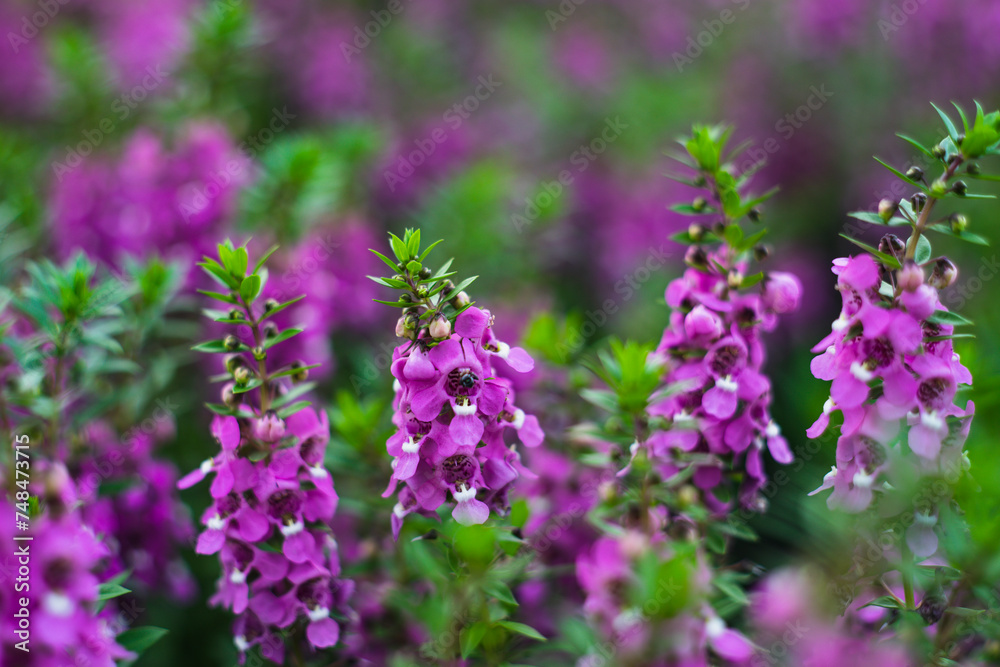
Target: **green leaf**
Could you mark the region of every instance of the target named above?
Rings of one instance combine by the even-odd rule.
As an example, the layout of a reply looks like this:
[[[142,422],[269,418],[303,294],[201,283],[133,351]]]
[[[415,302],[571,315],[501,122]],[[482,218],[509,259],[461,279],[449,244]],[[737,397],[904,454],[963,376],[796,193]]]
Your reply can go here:
[[[937,223],[929,226],[929,229],[978,245],[989,246],[989,240],[980,235],[965,231],[959,233],[953,230],[950,224]]]
[[[212,259],[206,257],[204,261],[197,264],[198,266],[203,268],[210,276],[222,285],[230,289],[235,290],[239,287],[239,282],[228,273],[225,269]]]
[[[512,592],[507,584],[501,581],[489,581],[483,586],[483,590],[490,596],[506,604],[518,607],[518,603],[514,597]]]
[[[401,308],[408,308],[414,305],[412,302],[392,301],[383,300],[379,299],[373,299],[373,301],[382,304],[394,307]]]
[[[392,249],[394,253],[401,263],[409,260],[409,253],[406,244],[398,237],[390,232],[389,236]]]
[[[218,339],[200,343],[190,348],[195,351],[210,353],[227,353],[231,351],[224,345],[224,339]],[[242,343],[240,345],[235,351],[246,351],[250,349],[249,347]]]
[[[489,624],[485,621],[480,620],[468,627],[462,629],[460,633],[460,646],[462,658],[467,659],[479,645],[489,629]]]
[[[952,311],[936,310],[927,320],[937,324],[942,324],[955,326],[972,325],[973,322]]]
[[[245,247],[240,247],[235,249],[233,255],[234,269],[234,273],[237,277],[242,278],[246,274],[246,270],[248,266],[248,254]]]
[[[867,244],[852,238],[845,234],[841,233],[840,236],[846,239],[870,253],[881,262],[891,268],[897,269],[901,267],[900,262],[893,256],[881,252]]]
[[[270,374],[268,378],[273,379],[293,375],[302,371],[320,367],[322,364],[315,364],[296,368],[289,367]]]
[[[857,211],[848,213],[848,216],[857,219],[861,220],[870,224],[881,225],[885,225],[886,223],[877,213],[866,211]]]
[[[744,289],[755,286],[757,284],[763,279],[764,275],[761,271],[757,273],[750,276],[744,277],[740,284],[740,288]]]
[[[876,156],[873,158],[880,164],[902,180],[926,192],[927,188],[921,183],[910,179],[901,172]]]
[[[255,274],[259,272],[261,268],[274,252],[278,250],[279,246],[277,245],[272,245],[256,263],[253,272]]]
[[[534,639],[538,641],[548,641],[542,634],[532,627],[526,624],[510,621],[500,621],[496,624],[514,633]]]
[[[376,250],[372,249],[369,249],[372,253],[379,257],[394,273],[398,273],[399,269],[398,264],[394,262],[384,255]]]
[[[690,204],[676,204],[669,207],[671,211],[685,215],[700,216],[717,212],[715,208],[707,205],[701,208],[696,208]]]
[[[227,416],[238,415],[238,411],[223,404],[207,403],[204,405],[211,411],[216,414]]]
[[[613,413],[618,410],[618,402],[616,394],[610,391],[605,390],[587,389],[582,389],[580,393],[583,398],[592,404]]]
[[[127,650],[140,655],[169,632],[165,629],[153,626],[145,626],[128,630],[118,635],[116,639],[117,643]]]
[[[419,261],[423,262],[430,252],[438,245],[443,242],[443,238],[439,240],[434,242],[427,247],[419,257]]]
[[[305,298],[305,295],[301,295],[280,304],[264,313],[261,319],[266,319],[282,311]]]
[[[115,598],[131,592],[132,591],[116,583],[108,582],[100,584],[98,592],[98,600],[106,600]]]
[[[942,121],[945,125],[952,140],[957,142],[957,138],[959,134],[951,119],[940,109],[935,104],[931,103],[931,105],[939,115]]]
[[[301,328],[288,328],[281,331],[273,337],[265,339],[263,345],[264,349],[269,349],[275,345],[289,339],[303,331]]]
[[[926,235],[921,235],[917,241],[914,258],[915,262],[922,265],[930,259],[932,254],[932,247],[930,242]]]
[[[244,278],[240,286],[240,296],[248,303],[252,303],[259,293],[261,286],[261,280],[259,275],[254,274]]]
[[[206,290],[198,289],[197,292],[217,300],[234,305],[239,305],[239,301],[230,295]]]
[[[910,144],[924,154],[929,157],[933,157],[932,151],[921,144],[921,143],[914,139],[908,136],[903,134],[897,133],[896,136],[902,139]]]
[[[292,401],[310,391],[316,386],[316,382],[304,382],[290,388],[286,393],[274,399],[271,404],[272,408],[276,409],[288,404]]]
[[[442,298],[445,301],[449,301],[460,293],[473,283],[478,277],[478,275],[466,279],[461,282],[452,290]]]
[[[901,609],[899,602],[899,600],[892,596],[882,596],[862,606],[861,608],[870,607],[872,606],[890,609]]]
[[[282,408],[277,411],[278,416],[284,419],[311,405],[311,401],[298,401]]]
[[[414,229],[407,240],[407,248],[408,252],[411,257],[417,257],[420,249],[420,241],[421,233],[419,229]]]
[[[727,597],[739,605],[744,606],[749,604],[749,600],[745,592],[738,585],[731,581],[720,577],[718,577],[712,581],[713,585],[723,593]]]
[[[242,386],[237,386],[233,389],[233,393],[236,394],[246,393],[255,389],[261,386],[262,382],[260,378],[251,378],[246,385]]]

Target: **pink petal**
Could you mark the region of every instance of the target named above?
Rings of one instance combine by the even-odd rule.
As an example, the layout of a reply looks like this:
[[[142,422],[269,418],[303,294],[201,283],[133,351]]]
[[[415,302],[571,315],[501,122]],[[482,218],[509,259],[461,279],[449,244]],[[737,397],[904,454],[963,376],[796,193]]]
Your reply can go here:
[[[201,468],[196,468],[180,479],[177,483],[177,488],[183,490],[191,487],[201,481],[206,477],[206,473],[201,470]]]
[[[404,452],[396,459],[397,463],[393,473],[396,478],[400,480],[404,480],[408,479],[414,475],[417,469],[419,462],[419,454],[415,452]]]
[[[927,459],[935,459],[940,452],[942,437],[935,431],[921,424],[917,424],[910,429],[908,436],[908,441],[910,449],[917,455]]]
[[[922,558],[928,558],[933,555],[937,551],[939,542],[938,537],[932,526],[925,526],[913,524],[906,529],[905,537],[907,544],[915,556]]]
[[[308,561],[315,555],[316,547],[315,537],[307,530],[304,529],[299,532],[284,539],[282,551],[287,558],[294,563],[304,563]]]
[[[544,433],[541,428],[537,417],[533,415],[526,415],[524,422],[518,432],[521,440],[526,447],[533,448],[538,446],[544,441]]]
[[[534,360],[522,347],[511,347],[507,356],[504,360],[514,370],[518,372],[528,372],[534,369]]]
[[[490,416],[494,416],[500,413],[506,401],[507,393],[506,389],[497,382],[487,381],[484,384],[478,400],[479,409],[486,415]]]
[[[224,463],[218,470],[217,474],[210,487],[210,491],[213,498],[221,498],[229,494],[233,487],[235,481],[231,467]]]
[[[314,647],[321,648],[331,647],[337,644],[339,640],[339,625],[331,618],[326,618],[321,620],[310,623],[307,629],[307,638]]]
[[[216,416],[213,420],[211,428],[211,432],[219,441],[224,450],[230,450],[234,449],[239,445],[240,439],[240,435],[239,424],[236,418],[232,416]]]
[[[406,379],[411,380],[428,380],[433,378],[437,375],[437,370],[431,362],[426,354],[414,349],[410,353],[404,366],[403,373]]]
[[[469,415],[455,415],[452,420],[448,430],[451,436],[459,446],[473,446],[479,444],[484,432],[484,426],[481,420],[474,414]]]
[[[410,407],[414,415],[418,419],[422,421],[430,421],[436,418],[440,413],[443,406],[447,399],[447,395],[436,383],[415,393],[411,400]]]
[[[241,538],[248,542],[253,543],[260,541],[267,535],[270,530],[270,523],[265,515],[254,508],[246,507],[239,513],[238,517],[239,531]]]
[[[489,321],[489,315],[481,309],[472,306],[460,314],[456,320],[455,325],[455,332],[459,335],[465,338],[473,338],[477,339],[481,337],[487,326]]]
[[[474,498],[467,501],[458,503],[454,509],[452,515],[455,520],[460,524],[465,525],[480,524],[485,523],[489,516],[489,508],[485,503]]]
[[[748,660],[753,651],[751,646],[747,639],[741,634],[733,630],[727,628],[719,636],[709,639],[713,650],[725,659],[736,662]]]
[[[792,453],[785,438],[780,436],[767,438],[767,445],[770,452],[775,461],[782,464],[787,464],[792,462],[794,458]]]
[[[728,391],[716,386],[707,391],[703,397],[702,406],[708,414],[720,419],[727,419],[735,413],[737,405],[737,396],[735,392]]]
[[[810,428],[806,432],[808,438],[815,439],[822,435],[826,430],[829,425],[830,417],[828,413],[823,412]]]
[[[225,539],[225,535],[222,530],[206,529],[198,538],[195,551],[199,554],[206,555],[217,553],[223,546]]]

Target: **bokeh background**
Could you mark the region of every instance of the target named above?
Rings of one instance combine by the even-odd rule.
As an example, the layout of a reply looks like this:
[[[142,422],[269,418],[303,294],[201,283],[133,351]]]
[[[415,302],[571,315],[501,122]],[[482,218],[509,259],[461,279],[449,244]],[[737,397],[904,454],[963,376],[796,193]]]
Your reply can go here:
[[[394,313],[371,302],[378,288],[363,277],[380,269],[366,249],[384,242],[386,232],[419,226],[463,275],[479,274],[474,295],[500,315],[508,339],[523,335],[534,317],[547,313],[574,332],[567,355],[582,358],[611,334],[654,342],[667,321],[662,289],[682,270],[683,248],[667,240],[689,222],[666,208],[695,193],[664,176],[675,168],[663,153],[694,122],[727,122],[756,143],[747,160],[768,160],[755,182],[758,191],[781,185],[761,216],[774,246],[769,268],[797,272],[806,287],[802,310],[771,337],[769,371],[775,379],[775,414],[803,462],[771,500],[770,513],[755,522],[764,539],[747,554],[768,567],[824,551],[825,501],[804,495],[818,485],[833,459],[832,447],[810,446],[803,433],[821,409],[828,388],[809,374],[810,351],[840,310],[829,261],[851,251],[841,232],[877,242],[881,232],[844,215],[907,194],[871,157],[876,154],[901,168],[923,162],[920,154],[893,135],[898,130],[930,143],[940,123],[929,102],[996,108],[1000,101],[1000,4],[987,0],[786,0],[339,1],[295,0],[1,0],[0,5],[0,278],[15,275],[26,258],[64,258],[81,249],[115,269],[129,256],[158,255],[190,265],[222,238],[282,243],[270,279],[281,294],[307,293],[310,361],[322,361],[320,395],[333,404],[335,435],[330,458],[342,500],[347,574],[363,577],[373,551],[383,549],[391,504],[378,498],[389,467],[383,451]],[[944,240],[935,249],[954,258],[962,272],[943,302],[975,322],[976,341],[955,343],[976,378],[977,417],[968,446],[975,480],[963,502],[976,535],[995,531],[1000,455],[995,447],[1000,401],[996,250]],[[184,551],[198,590],[183,600],[159,596],[142,601],[142,621],[172,630],[139,665],[230,665],[235,658],[227,614],[206,607],[218,564]],[[214,399],[202,358],[174,355],[141,386],[150,398],[169,398],[175,430],[160,452],[185,472],[212,453],[202,401]],[[191,271],[177,306],[177,347],[199,335],[196,270]],[[997,203],[984,200],[967,205],[973,231],[999,243]],[[196,517],[209,501],[204,488],[182,495]]]

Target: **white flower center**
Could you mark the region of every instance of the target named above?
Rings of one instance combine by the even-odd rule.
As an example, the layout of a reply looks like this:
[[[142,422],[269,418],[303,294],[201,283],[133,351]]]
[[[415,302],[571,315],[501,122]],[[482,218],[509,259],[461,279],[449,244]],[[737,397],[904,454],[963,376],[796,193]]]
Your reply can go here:
[[[467,405],[463,405],[456,403],[453,408],[456,415],[463,416],[474,415],[477,410],[477,406],[471,402]]]
[[[726,626],[723,620],[716,616],[714,616],[708,620],[705,627],[706,633],[710,638],[718,638],[725,632]]]
[[[71,616],[75,609],[75,605],[72,599],[61,593],[49,592],[43,599],[43,606],[46,611],[54,616],[65,617]]]
[[[282,525],[280,529],[283,536],[288,537],[296,534],[300,532],[304,529],[304,523],[301,521],[297,521],[289,525]]]
[[[230,582],[236,584],[240,584],[245,583],[246,579],[246,573],[241,571],[237,569],[232,572],[230,576]]]
[[[921,527],[933,527],[937,522],[937,518],[933,515],[917,512],[914,517],[914,523]]]
[[[214,459],[210,458],[202,462],[200,466],[200,470],[203,474],[207,475],[213,469],[214,463]]]
[[[716,386],[727,392],[734,393],[738,390],[738,384],[733,380],[731,375],[728,375],[723,378],[716,379]]]
[[[310,621],[313,622],[319,621],[329,617],[330,615],[330,610],[326,607],[317,607],[314,609],[307,611],[307,615]]]
[[[207,520],[207,528],[214,530],[223,530],[226,526],[226,520],[222,518],[217,514]]]
[[[460,503],[469,501],[475,498],[477,491],[476,487],[469,487],[459,491],[453,492],[453,496],[456,501]]]
[[[841,331],[849,326],[850,320],[846,316],[842,314],[839,318],[832,323],[832,327],[833,331]]]
[[[512,424],[515,429],[519,429],[523,426],[525,419],[525,413],[520,409],[516,409],[513,416],[514,418]]]
[[[944,421],[938,414],[936,411],[928,411],[921,414],[920,420],[922,425],[928,428],[936,431],[941,429],[944,425]]]
[[[400,382],[398,379],[394,379],[393,382],[393,389],[394,393],[396,393],[400,392],[402,387]]]
[[[510,350],[510,346],[508,344],[501,342],[496,342],[497,350],[496,354],[502,358],[507,359],[509,355]]]
[[[407,514],[405,507],[400,503],[396,503],[393,509],[393,514],[398,518],[403,519]]]
[[[250,644],[249,644],[244,636],[240,635],[234,637],[234,644],[241,653],[246,651],[250,648]]]
[[[856,361],[851,363],[850,370],[853,376],[860,381],[866,383],[872,380],[875,375],[865,367],[862,363]]]
[[[770,421],[765,430],[765,435],[769,438],[774,438],[780,435],[780,429],[778,425],[773,421]]]
[[[832,398],[828,398],[824,404],[823,409],[823,413],[828,415],[834,410],[835,406],[834,402],[833,402]]]
[[[694,421],[694,419],[689,412],[685,409],[683,409],[672,418],[675,423],[686,423]]]
[[[308,466],[309,474],[313,477],[319,479],[325,478],[329,476],[328,471],[320,465],[315,466]]]
[[[874,481],[874,477],[863,471],[859,471],[854,476],[852,481],[855,487],[862,488],[870,488]]]
[[[403,443],[402,448],[403,453],[410,453],[410,454],[418,452],[420,447],[420,441],[411,435],[407,440],[407,441]]]

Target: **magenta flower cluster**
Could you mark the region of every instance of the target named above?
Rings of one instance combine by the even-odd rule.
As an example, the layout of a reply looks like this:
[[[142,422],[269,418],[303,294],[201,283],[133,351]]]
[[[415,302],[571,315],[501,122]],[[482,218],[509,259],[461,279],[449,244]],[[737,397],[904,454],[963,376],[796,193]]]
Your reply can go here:
[[[704,494],[706,505],[714,511],[725,512],[731,505],[713,492],[724,481],[729,465],[744,469],[747,474],[739,491],[741,505],[754,509],[762,502],[758,492],[767,482],[761,453],[765,446],[775,460],[787,464],[793,459],[788,444],[770,414],[771,382],[761,371],[766,357],[760,334],[775,327],[779,315],[797,309],[802,287],[794,275],[773,271],[764,280],[761,294],[740,293],[731,288],[732,275],[742,275],[747,266],[731,260],[731,250],[725,246],[711,254],[694,245],[688,255],[703,253],[683,275],[668,284],[665,301],[673,310],[656,352],[664,358],[667,364],[666,385],[682,387],[683,391],[650,407],[650,413],[668,419],[673,428],[652,434],[646,444],[666,479],[686,467],[673,452],[712,454],[712,458],[696,464],[692,481]]]
[[[493,363],[499,359],[518,372],[529,372],[535,363],[524,350],[497,340],[491,331],[492,317],[489,312],[472,307],[459,314],[453,332],[431,346],[423,342],[402,344],[394,351],[391,371],[396,380],[393,422],[398,430],[387,442],[387,451],[394,458],[392,478],[384,496],[391,496],[402,481],[392,519],[394,535],[398,536],[404,517],[413,512],[432,515],[450,494],[455,504],[452,515],[461,524],[482,524],[492,512],[505,513],[509,486],[525,471],[516,448],[505,441],[505,433],[512,428],[523,445],[536,448],[544,438],[537,419],[516,407],[511,382],[494,376]]]
[[[939,300],[938,289],[953,282],[957,272],[947,259],[937,261],[928,280],[922,268],[909,261],[895,273],[896,289],[883,281],[879,266],[869,254],[835,260],[833,268],[844,304],[830,334],[815,346],[811,370],[818,379],[832,381],[830,397],[808,435],[817,438],[828,428],[832,412],[840,412],[843,419],[837,444],[836,463],[819,490],[833,488],[828,504],[853,512],[863,511],[873,502],[874,494],[892,481],[892,458],[905,455],[922,475],[931,476],[964,471],[966,463],[962,449],[975,411],[971,400],[962,408],[954,402],[959,385],[971,384],[971,374],[962,364],[949,338],[955,327],[936,320],[935,313],[946,310]],[[932,531],[909,531],[908,538],[916,554],[929,557],[937,548],[937,540]],[[934,517],[924,517],[932,527]],[[900,447],[889,447],[899,440]]]
[[[214,501],[201,517],[205,529],[198,538],[196,552],[202,554],[219,554],[223,570],[212,603],[236,613],[235,642],[241,653],[259,645],[264,656],[282,665],[285,645],[280,633],[298,620],[306,623],[306,637],[313,648],[333,647],[339,640],[340,626],[333,616],[345,617],[352,584],[339,579],[340,567],[337,546],[330,525],[338,500],[329,471],[322,464],[329,433],[327,418],[308,408],[293,414],[285,421],[271,414],[257,418],[215,417],[211,429],[222,450],[178,483],[184,489],[215,473],[210,490]],[[253,442],[268,453],[263,458],[242,456],[241,447]]]

